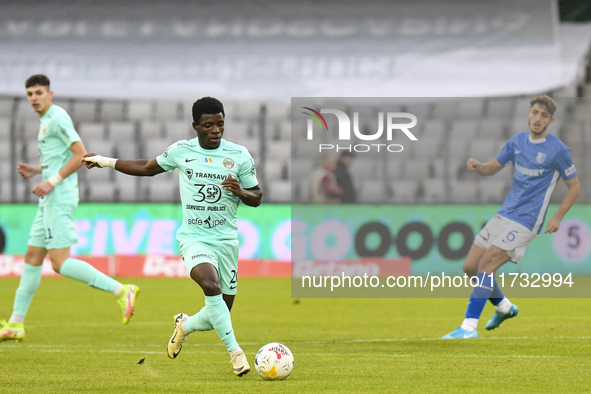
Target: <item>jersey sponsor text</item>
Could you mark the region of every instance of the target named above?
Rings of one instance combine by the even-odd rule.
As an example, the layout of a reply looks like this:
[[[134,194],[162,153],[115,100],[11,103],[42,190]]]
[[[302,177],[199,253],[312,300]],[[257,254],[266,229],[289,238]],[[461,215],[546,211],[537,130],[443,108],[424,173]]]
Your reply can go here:
[[[516,163],[515,164],[515,169],[521,173],[525,175],[537,177],[542,175],[544,171],[545,170],[540,169],[536,169],[536,170],[523,167]]]

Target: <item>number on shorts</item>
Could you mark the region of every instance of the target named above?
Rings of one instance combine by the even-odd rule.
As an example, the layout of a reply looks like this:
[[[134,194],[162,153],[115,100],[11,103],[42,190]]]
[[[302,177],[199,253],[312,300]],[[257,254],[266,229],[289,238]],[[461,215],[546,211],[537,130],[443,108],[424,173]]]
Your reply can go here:
[[[509,232],[507,235],[507,239],[510,243],[511,242],[515,240],[515,234],[519,232],[516,230],[513,231]]]
[[[236,270],[232,270],[231,273],[232,273],[232,277],[230,281],[230,289],[236,289],[237,285],[237,272]]]
[[[51,233],[49,228],[46,229],[46,234],[45,239],[52,239]]]

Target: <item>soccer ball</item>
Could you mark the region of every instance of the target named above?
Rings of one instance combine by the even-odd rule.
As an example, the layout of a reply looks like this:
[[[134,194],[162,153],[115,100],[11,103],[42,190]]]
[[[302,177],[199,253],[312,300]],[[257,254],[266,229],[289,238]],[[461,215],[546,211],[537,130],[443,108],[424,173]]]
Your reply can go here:
[[[269,343],[261,348],[255,356],[255,368],[258,374],[265,380],[282,380],[287,378],[292,372],[294,365],[294,358],[292,353],[285,345],[278,343]]]

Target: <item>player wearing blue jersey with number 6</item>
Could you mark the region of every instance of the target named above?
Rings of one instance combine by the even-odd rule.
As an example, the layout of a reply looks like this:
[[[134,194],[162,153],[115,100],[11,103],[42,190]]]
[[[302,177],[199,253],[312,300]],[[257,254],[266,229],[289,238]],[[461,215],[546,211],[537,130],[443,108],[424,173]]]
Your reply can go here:
[[[468,169],[484,176],[495,175],[510,161],[514,164],[514,173],[512,186],[502,207],[479,233],[464,263],[463,269],[470,276],[477,276],[478,283],[471,294],[464,321],[457,329],[443,337],[445,339],[478,338],[477,325],[487,299],[495,306],[496,312],[486,324],[486,330],[496,329],[505,320],[516,316],[519,311],[503,294],[496,280],[495,273],[501,266],[510,261],[517,263],[521,260],[528,244],[541,232],[552,193],[560,178],[564,179],[568,190],[556,214],[549,220],[545,233],[554,233],[559,229],[561,221],[580,195],[580,186],[569,148],[555,136],[549,134],[548,127],[553,121],[557,106],[553,99],[545,95],[536,97],[532,100],[528,114],[529,130],[514,135],[494,160],[484,164],[471,157],[467,162]]]
[[[162,155],[150,160],[120,160],[89,154],[84,159],[88,168],[99,167],[111,167],[118,171],[134,176],[151,176],[179,168],[180,190],[183,213],[183,222],[176,233],[185,265],[191,277],[202,289],[205,295],[205,307],[192,317],[182,313],[174,317],[174,332],[168,344],[168,357],[176,358],[189,334],[193,332],[215,330],[230,353],[234,372],[238,377],[250,372],[250,366],[234,335],[230,314],[237,288],[238,243],[236,217],[237,208],[240,202],[255,207],[260,205],[263,192],[258,185],[254,161],[246,148],[223,139],[225,113],[221,101],[210,97],[204,97],[194,103],[192,108],[193,124],[197,137],[188,141],[182,140],[171,145]]]
[[[39,207],[30,232],[23,270],[15,297],[12,315],[8,322],[0,321],[0,340],[22,340],[25,334],[24,321],[29,307],[41,280],[43,259],[49,254],[53,270],[62,275],[83,282],[93,287],[112,293],[116,296],[123,312],[123,323],[127,324],[133,313],[135,300],[139,290],[136,285],[123,285],[83,261],[70,257],[70,248],[77,240],[74,224],[74,214],[79,201],[77,176],[76,172],[81,166],[80,162],[86,150],[74,127],[72,120],[64,109],[52,103],[53,93],[50,89],[50,79],[41,73],[30,77],[25,84],[28,100],[40,118],[38,137],[38,145],[40,156],[40,165],[18,164],[18,173],[28,179],[40,173],[42,179],[32,191],[39,199]]]

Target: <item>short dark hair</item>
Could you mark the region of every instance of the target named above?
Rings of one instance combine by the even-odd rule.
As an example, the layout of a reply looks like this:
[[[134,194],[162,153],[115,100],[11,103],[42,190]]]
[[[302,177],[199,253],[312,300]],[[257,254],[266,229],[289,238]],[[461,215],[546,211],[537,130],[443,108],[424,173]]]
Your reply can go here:
[[[26,88],[32,87],[38,85],[45,86],[49,89],[50,85],[50,81],[48,77],[46,75],[42,74],[35,74],[37,75],[33,75],[27,79],[25,84]]]
[[[212,97],[204,97],[193,103],[192,109],[192,114],[193,120],[197,125],[202,114],[209,114],[213,115],[221,113],[225,116],[223,105],[220,101]]]
[[[552,117],[557,109],[557,105],[555,101],[550,97],[546,95],[540,95],[531,100],[530,103],[531,104],[530,108],[534,106],[536,104],[543,106],[547,109]]]

